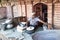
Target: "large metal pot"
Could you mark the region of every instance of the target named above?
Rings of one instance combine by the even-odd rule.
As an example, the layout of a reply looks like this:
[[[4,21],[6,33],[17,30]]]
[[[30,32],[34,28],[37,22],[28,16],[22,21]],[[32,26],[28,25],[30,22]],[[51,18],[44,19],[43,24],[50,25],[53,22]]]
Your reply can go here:
[[[14,26],[11,24],[9,24],[5,27],[8,29],[12,28]]]
[[[30,34],[34,32],[34,27],[31,26],[26,29],[27,31],[26,32]]]

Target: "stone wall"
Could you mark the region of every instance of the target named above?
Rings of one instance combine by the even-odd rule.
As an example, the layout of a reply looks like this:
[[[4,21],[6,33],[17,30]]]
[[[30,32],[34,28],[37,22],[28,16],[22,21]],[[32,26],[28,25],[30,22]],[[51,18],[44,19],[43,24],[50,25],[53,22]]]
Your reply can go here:
[[[60,3],[56,3],[55,5],[54,12],[54,22],[55,28],[60,28]]]
[[[0,7],[0,19],[8,17],[6,15],[6,7]]]
[[[54,21],[53,19],[54,23],[54,27],[58,29],[60,29],[60,3],[55,3],[54,6]],[[52,4],[50,3],[48,3],[48,23],[52,24]],[[53,26],[52,25],[48,25],[49,28]]]

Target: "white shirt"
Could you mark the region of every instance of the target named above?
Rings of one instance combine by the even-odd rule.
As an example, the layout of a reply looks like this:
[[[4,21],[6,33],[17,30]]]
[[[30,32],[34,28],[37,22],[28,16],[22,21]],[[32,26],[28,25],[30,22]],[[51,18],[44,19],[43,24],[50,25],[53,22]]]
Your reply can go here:
[[[30,23],[30,25],[37,25],[37,22],[41,20],[37,17],[33,18],[35,19],[29,18],[28,20]]]

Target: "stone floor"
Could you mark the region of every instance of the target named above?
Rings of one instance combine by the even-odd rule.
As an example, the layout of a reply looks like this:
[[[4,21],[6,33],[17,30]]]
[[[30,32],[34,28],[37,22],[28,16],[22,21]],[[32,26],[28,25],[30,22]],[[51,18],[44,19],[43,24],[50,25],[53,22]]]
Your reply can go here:
[[[46,30],[44,31],[40,31],[34,34],[33,36],[33,40],[60,40],[60,30]]]
[[[13,28],[13,29],[2,31],[4,30],[0,30],[0,39],[4,40],[8,40],[12,39],[11,40],[15,39],[15,40],[19,39],[17,40],[23,40],[21,39],[26,40],[32,40],[32,39],[31,35],[28,34],[24,32],[24,33],[19,32],[15,29],[17,28]],[[28,37],[28,38],[27,39],[27,37]],[[10,38],[10,39],[9,39],[9,38]]]

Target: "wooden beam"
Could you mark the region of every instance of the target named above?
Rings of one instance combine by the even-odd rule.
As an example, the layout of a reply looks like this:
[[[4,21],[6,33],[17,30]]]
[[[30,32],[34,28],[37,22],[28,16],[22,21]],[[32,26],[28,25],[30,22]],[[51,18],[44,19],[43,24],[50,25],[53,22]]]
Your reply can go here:
[[[52,26],[54,29],[54,4],[53,0],[52,1]]]

